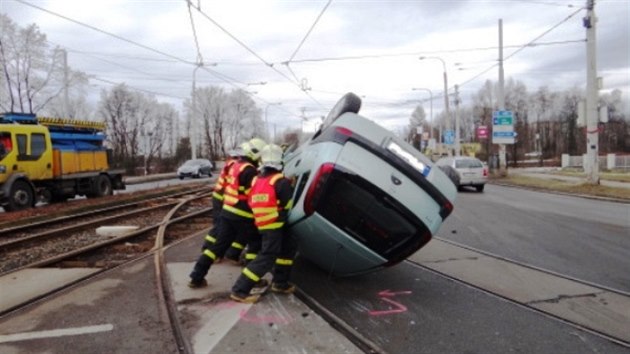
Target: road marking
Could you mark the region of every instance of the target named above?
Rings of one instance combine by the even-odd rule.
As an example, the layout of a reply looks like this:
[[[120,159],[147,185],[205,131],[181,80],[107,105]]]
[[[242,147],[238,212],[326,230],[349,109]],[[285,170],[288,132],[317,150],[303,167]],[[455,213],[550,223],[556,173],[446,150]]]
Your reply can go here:
[[[0,335],[0,343],[4,343],[28,340],[46,338],[58,337],[103,332],[113,330],[113,325],[111,324],[81,327],[62,329],[39,331],[18,333],[5,335]]]

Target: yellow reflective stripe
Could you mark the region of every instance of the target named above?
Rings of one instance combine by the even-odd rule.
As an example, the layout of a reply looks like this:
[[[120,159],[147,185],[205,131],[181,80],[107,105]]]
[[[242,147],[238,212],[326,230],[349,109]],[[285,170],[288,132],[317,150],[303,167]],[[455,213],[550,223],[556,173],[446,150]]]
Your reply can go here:
[[[237,242],[232,242],[231,247],[242,250],[244,247],[243,245]]]
[[[225,192],[233,195],[237,195],[238,193],[238,191],[233,188],[229,186],[227,186],[225,190]]]
[[[225,204],[224,203],[223,209],[233,213],[234,214],[247,218],[253,218],[253,214],[236,208],[232,206]]]
[[[277,213],[279,212],[275,212],[262,216],[256,215],[255,218],[257,222],[263,222],[271,220],[277,218],[279,214]]]
[[[255,167],[250,163],[244,163],[240,168],[240,172],[242,172],[246,167],[250,166]]]
[[[206,235],[205,238],[205,240],[211,243],[215,243],[216,242],[216,238],[214,238],[214,237],[210,235]]]
[[[246,253],[245,258],[247,260],[254,260],[257,256],[257,254],[255,253]]]
[[[247,268],[244,268],[242,272],[245,276],[255,282],[258,282],[260,279],[260,277],[255,274]]]
[[[272,223],[267,225],[261,226],[258,227],[259,230],[264,230],[277,229],[283,227],[284,223],[285,222],[278,222],[276,223]]]
[[[242,192],[247,195],[248,194],[251,192],[251,188],[247,188],[249,189],[246,189]]]
[[[277,209],[276,207],[259,207],[257,208],[252,208],[252,211],[257,214],[263,214],[270,213],[278,210]]]
[[[239,192],[246,190],[245,189],[245,187],[243,186],[239,186]]]
[[[293,206],[293,201],[291,198],[291,201],[290,199],[284,209],[286,210],[290,210]]]
[[[285,177],[281,174],[277,174],[275,175],[271,178],[269,183],[271,184],[269,185],[274,185],[278,179],[283,178],[281,177]]]
[[[205,255],[213,260],[213,261],[216,260],[217,256],[211,251],[209,249],[205,249],[203,253]]]
[[[285,259],[277,258],[275,263],[278,265],[282,265],[287,266],[293,265],[293,260],[291,259]]]
[[[217,192],[213,192],[212,196],[216,199],[222,201],[224,198],[223,194]]]
[[[232,204],[232,203],[235,204],[238,202],[238,198],[236,198],[230,195],[224,195],[224,202]],[[225,209],[225,206],[224,207]]]

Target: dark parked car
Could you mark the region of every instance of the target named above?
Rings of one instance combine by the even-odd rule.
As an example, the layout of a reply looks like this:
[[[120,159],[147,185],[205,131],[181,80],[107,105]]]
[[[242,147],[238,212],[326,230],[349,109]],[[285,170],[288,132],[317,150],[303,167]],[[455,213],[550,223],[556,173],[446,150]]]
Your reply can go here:
[[[354,94],[347,94],[335,106],[316,133],[296,150],[285,156],[285,175],[296,179],[294,200],[295,204],[289,215],[289,229],[298,244],[300,254],[332,274],[346,276],[373,271],[397,264],[427,244],[452,210],[457,191],[447,176],[420,152],[388,130],[357,114],[362,100]]]
[[[209,177],[212,175],[213,165],[209,160],[205,159],[195,159],[193,160],[189,160],[179,167],[177,171],[177,174],[180,179],[184,179],[186,177],[198,178],[204,175]]]

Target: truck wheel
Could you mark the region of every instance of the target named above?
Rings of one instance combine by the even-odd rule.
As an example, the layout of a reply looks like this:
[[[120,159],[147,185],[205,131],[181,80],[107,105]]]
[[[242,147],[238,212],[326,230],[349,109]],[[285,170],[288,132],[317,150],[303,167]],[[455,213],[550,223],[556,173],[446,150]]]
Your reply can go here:
[[[93,189],[94,189],[92,195],[96,197],[100,197],[108,195],[112,195],[113,191],[112,189],[112,185],[110,180],[108,176],[103,175],[99,175],[96,179]]]
[[[11,188],[10,192],[9,201],[5,208],[9,211],[14,211],[26,209],[34,206],[34,194],[30,186],[27,182],[19,180],[14,183]]]

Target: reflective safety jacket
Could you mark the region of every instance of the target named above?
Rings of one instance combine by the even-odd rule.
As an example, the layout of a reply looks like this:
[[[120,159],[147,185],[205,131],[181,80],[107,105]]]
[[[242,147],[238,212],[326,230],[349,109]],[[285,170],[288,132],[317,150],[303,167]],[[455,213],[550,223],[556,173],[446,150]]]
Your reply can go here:
[[[218,200],[223,201],[224,197],[224,192],[227,185],[228,177],[230,168],[234,164],[236,160],[232,159],[228,159],[223,167],[214,187],[213,193],[213,197]]]
[[[255,224],[259,230],[270,230],[282,228],[286,220],[286,212],[292,207],[290,199],[284,206],[276,193],[276,183],[284,177],[282,173],[278,172],[264,176],[258,175],[252,183],[252,187],[248,202],[254,214]]]
[[[246,168],[251,168],[255,170],[255,166],[249,162],[245,161],[237,161],[231,166],[226,179],[226,184],[223,197],[223,209],[239,216],[250,219],[254,217],[251,210],[247,202],[251,187],[250,185],[241,185],[240,176]]]

